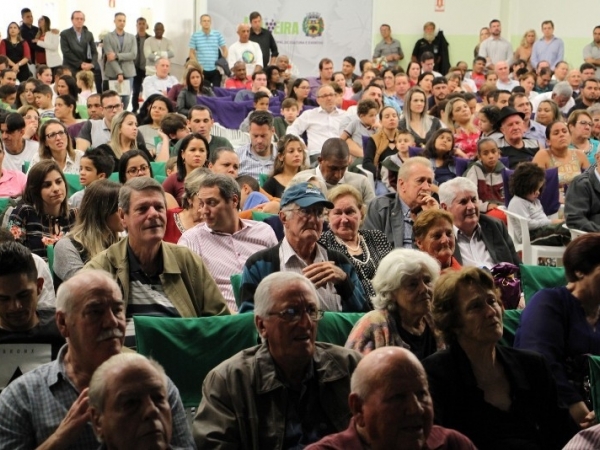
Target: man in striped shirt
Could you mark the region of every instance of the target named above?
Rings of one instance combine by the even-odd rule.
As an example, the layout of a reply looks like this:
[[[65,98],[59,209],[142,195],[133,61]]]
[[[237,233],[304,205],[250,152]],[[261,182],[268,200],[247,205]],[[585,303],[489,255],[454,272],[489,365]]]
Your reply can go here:
[[[189,44],[189,55],[190,59],[196,60],[202,65],[204,72],[204,79],[210,81],[214,87],[221,87],[221,75],[216,66],[216,63],[220,56],[227,59],[228,53],[224,38],[220,32],[215,30],[211,30],[211,17],[207,14],[203,14],[200,19],[202,29],[191,36]]]

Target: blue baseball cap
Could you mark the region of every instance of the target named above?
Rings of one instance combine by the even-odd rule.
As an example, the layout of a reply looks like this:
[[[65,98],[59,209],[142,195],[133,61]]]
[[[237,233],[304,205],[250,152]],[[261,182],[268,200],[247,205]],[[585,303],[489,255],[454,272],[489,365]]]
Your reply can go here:
[[[280,206],[283,207],[291,203],[294,203],[303,208],[318,204],[322,204],[324,207],[332,209],[334,205],[325,198],[319,187],[309,182],[301,182],[286,189],[281,197]]]

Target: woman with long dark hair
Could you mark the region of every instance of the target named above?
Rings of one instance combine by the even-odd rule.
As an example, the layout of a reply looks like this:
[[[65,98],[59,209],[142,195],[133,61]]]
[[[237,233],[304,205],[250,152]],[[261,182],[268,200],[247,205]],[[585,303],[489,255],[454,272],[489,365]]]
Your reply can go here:
[[[14,70],[17,75],[17,79],[21,82],[26,81],[31,75],[28,65],[31,59],[31,54],[29,44],[21,37],[19,25],[15,22],[11,22],[8,26],[6,35],[7,37],[0,42],[0,55],[5,55],[8,59],[8,67]]]
[[[187,71],[186,78],[185,87],[183,87],[177,98],[177,112],[186,116],[191,108],[197,104],[197,96],[205,96],[214,97],[214,93],[211,88],[204,86],[204,77],[202,71],[191,66]]]

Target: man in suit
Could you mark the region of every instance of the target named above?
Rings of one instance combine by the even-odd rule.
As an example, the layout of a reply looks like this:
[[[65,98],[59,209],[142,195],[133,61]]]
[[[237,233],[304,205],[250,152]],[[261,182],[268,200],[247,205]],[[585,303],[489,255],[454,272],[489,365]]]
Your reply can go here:
[[[61,50],[63,55],[63,65],[69,68],[74,76],[79,70],[87,70],[94,71],[98,58],[97,50],[93,34],[84,26],[85,20],[85,15],[80,11],[74,11],[71,16],[72,27],[61,32],[60,37]]]
[[[121,92],[131,92],[133,79],[136,75],[135,61],[137,54],[137,45],[135,36],[124,31],[126,20],[125,14],[119,12],[114,15],[115,30],[105,36],[103,43],[104,53],[104,76],[105,88],[108,88],[108,81],[116,80],[122,85],[128,85],[122,87]],[[125,95],[121,94],[124,109],[126,109],[129,103],[130,94]]]
[[[297,175],[300,179],[305,180],[307,174],[313,174],[318,178],[324,182],[328,190],[340,184],[348,184],[354,187],[361,193],[364,203],[367,204],[375,197],[374,189],[369,182],[368,178],[362,175],[349,172],[347,170],[349,162],[349,151],[348,144],[343,140],[339,138],[329,138],[324,143],[318,161],[318,166],[301,172]]]
[[[439,192],[441,207],[452,213],[454,218],[454,228],[456,236],[456,244],[454,256],[462,266],[473,266],[490,268],[499,263],[506,262],[512,263],[518,266],[520,261],[506,227],[500,220],[479,213],[477,186],[469,179],[462,177],[458,177],[440,185]]]

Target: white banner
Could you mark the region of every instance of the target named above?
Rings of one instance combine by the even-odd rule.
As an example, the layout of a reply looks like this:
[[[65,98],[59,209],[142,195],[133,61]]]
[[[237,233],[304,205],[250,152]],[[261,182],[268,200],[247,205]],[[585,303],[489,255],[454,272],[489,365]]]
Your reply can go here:
[[[213,28],[222,32],[229,47],[239,39],[236,31],[238,23],[249,22],[248,16],[253,11],[259,11],[263,20],[263,26],[271,31],[277,43],[279,54],[289,56],[294,72],[304,76],[318,76],[318,64],[321,59],[327,57],[333,60],[335,72],[341,70],[342,61],[345,56],[353,56],[357,62],[356,72],[358,72],[358,62],[362,59],[371,59],[372,22],[373,0],[281,0],[277,1],[245,0],[214,0],[208,2],[208,13],[212,18]]]

